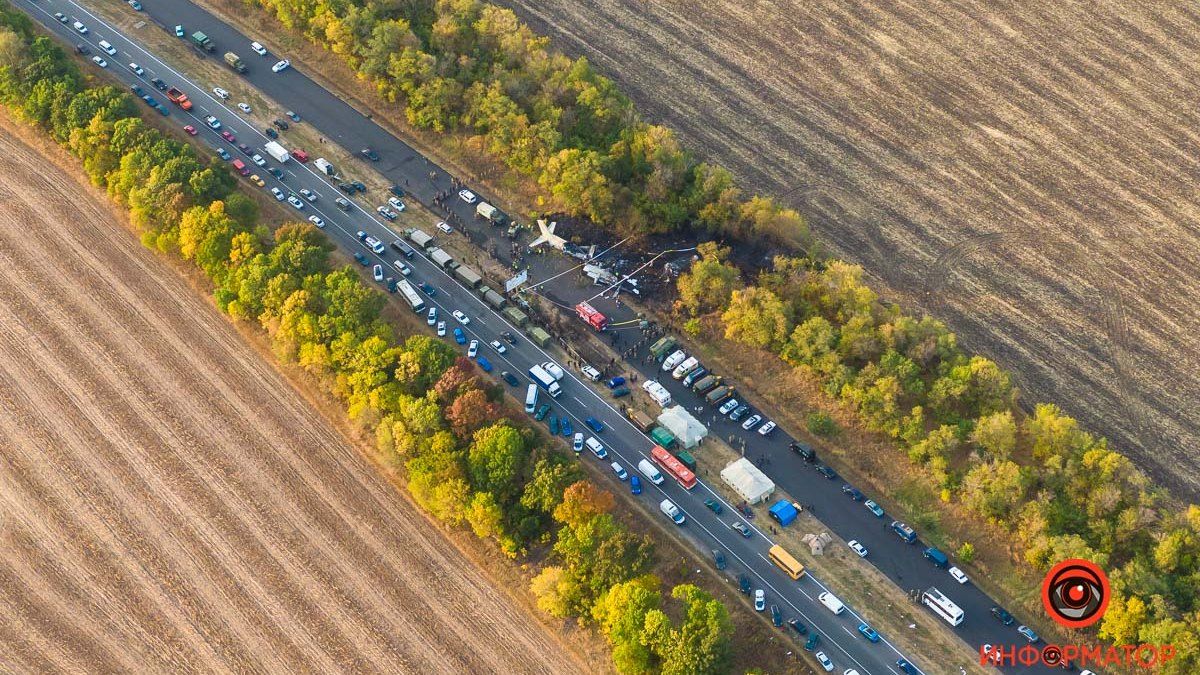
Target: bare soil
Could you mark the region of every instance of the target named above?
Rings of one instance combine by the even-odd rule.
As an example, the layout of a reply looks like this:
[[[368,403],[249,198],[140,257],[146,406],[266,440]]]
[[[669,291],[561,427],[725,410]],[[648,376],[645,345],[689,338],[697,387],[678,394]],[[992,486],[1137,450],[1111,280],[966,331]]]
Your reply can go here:
[[[586,56],[630,93],[649,119],[678,129],[686,143],[735,171],[749,189],[779,196],[802,211],[837,255],[863,264],[891,297],[946,320],[964,344],[1014,370],[1027,399],[1054,401],[1188,498],[1200,495],[1200,384],[1200,316],[1193,305],[1200,294],[1200,195],[1196,181],[1200,149],[1200,36],[1200,10],[1188,3],[1080,2],[837,0],[797,1],[500,0],[568,53]]]
[[[277,372],[239,336],[238,331],[161,259],[141,247],[101,194],[47,162],[42,149],[26,144],[8,127],[0,137],[0,610],[0,669],[8,672],[87,671],[497,672],[585,672],[546,629],[514,606]]]

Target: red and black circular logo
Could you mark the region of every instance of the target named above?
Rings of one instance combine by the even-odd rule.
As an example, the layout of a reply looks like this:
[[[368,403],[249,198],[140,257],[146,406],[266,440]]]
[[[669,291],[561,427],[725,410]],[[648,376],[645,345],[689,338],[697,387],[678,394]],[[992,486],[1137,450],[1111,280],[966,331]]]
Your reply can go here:
[[[1094,624],[1103,616],[1110,599],[1110,588],[1108,579],[1103,570],[1090,561],[1079,559],[1068,559],[1057,564],[1047,574],[1042,585],[1042,598],[1045,609],[1051,618],[1067,628],[1081,628]]]

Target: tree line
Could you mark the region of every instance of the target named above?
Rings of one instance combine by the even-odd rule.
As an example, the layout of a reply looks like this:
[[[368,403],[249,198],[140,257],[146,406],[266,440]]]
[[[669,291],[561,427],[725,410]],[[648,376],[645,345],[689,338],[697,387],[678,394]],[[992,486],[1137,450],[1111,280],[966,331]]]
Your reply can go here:
[[[1008,531],[1023,563],[1042,573],[1059,560],[1072,557],[1092,560],[1108,571],[1114,595],[1097,634],[1116,643],[1175,643],[1178,657],[1160,672],[1188,674],[1200,670],[1200,506],[1178,507],[1123,455],[1109,448],[1105,439],[1091,435],[1052,404],[1038,404],[1030,415],[1021,414],[1010,375],[989,359],[965,353],[944,325],[930,317],[913,318],[881,300],[863,283],[861,268],[842,262],[780,256],[749,283],[728,259],[729,250],[712,242],[699,246],[699,260],[678,281],[677,311],[687,319],[684,328],[697,333],[705,316],[718,319],[728,340],[774,353],[786,363],[823,383],[824,392],[855,412],[866,428],[893,439],[929,481],[927,486],[945,502],[956,501],[973,514]]]
[[[193,263],[211,281],[217,306],[235,320],[259,325],[268,337],[276,358],[304,369],[345,405],[348,417],[374,433],[379,451],[401,471],[416,502],[445,524],[468,527],[478,537],[494,541],[500,555],[550,561],[531,583],[540,607],[557,617],[572,617],[599,630],[612,646],[616,669],[630,673],[719,673],[729,669],[732,627],[726,607],[696,586],[679,584],[665,594],[652,571],[655,549],[649,538],[633,534],[613,513],[614,497],[586,480],[578,462],[505,410],[502,387],[482,383],[473,364],[444,342],[421,334],[402,339],[380,315],[386,296],[364,283],[354,268],[333,266],[330,241],[305,223],[286,223],[273,231],[261,222],[255,202],[242,193],[223,163],[197,155],[190,145],[170,138],[138,117],[140,108],[126,90],[91,82],[50,38],[35,32],[29,18],[0,0],[0,101],[14,116],[44,132],[77,157],[91,181],[128,210],[145,246]]]
[[[499,159],[511,170],[541,185],[553,208],[585,218],[624,236],[694,229],[730,237],[766,237],[807,248],[813,243],[803,218],[766,197],[745,195],[724,168],[704,163],[682,147],[672,130],[640,121],[629,99],[608,79],[598,74],[585,58],[571,59],[548,48],[549,42],[520,22],[512,11],[478,0],[408,0],[401,2],[256,0],[286,27],[299,32],[343,60],[385,100],[399,107],[412,127],[430,132],[465,135],[472,146]]]

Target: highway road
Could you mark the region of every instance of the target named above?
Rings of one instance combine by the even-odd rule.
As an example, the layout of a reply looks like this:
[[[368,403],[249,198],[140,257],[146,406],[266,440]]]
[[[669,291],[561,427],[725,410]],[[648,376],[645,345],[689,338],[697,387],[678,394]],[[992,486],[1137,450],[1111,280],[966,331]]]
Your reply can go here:
[[[703,506],[705,499],[724,500],[703,482],[689,493],[670,480],[660,487],[646,483],[642,498],[657,516],[657,502],[669,497],[688,517],[678,533],[710,559],[714,547],[727,552],[730,578],[749,573],[756,588],[765,588],[768,605],[779,604],[786,618],[795,617],[822,635],[822,648],[834,662],[837,672],[853,667],[861,673],[899,673],[895,660],[902,657],[882,630],[883,641],[873,645],[857,634],[858,614],[852,609],[835,617],[815,600],[825,586],[810,575],[795,583],[766,559],[769,537],[727,503],[720,517]],[[766,439],[720,417],[711,432],[724,437],[734,434],[747,438],[747,456],[758,463],[769,457],[765,471],[784,489],[816,505],[816,514],[839,539],[858,539],[872,551],[868,559],[904,589],[937,586],[966,611],[966,621],[954,630],[964,640],[963,663],[975,657],[971,649],[985,643],[1009,645],[1023,642],[1012,627],[1002,627],[987,612],[994,603],[973,584],[961,586],[920,556],[924,544],[906,545],[887,527],[891,517],[880,519],[841,493],[842,482],[826,480],[787,449],[790,439],[779,430]],[[369,145],[383,156],[379,164],[340,168],[346,174],[373,169],[406,188],[420,202],[431,205],[435,191],[452,191],[448,174],[307,77],[295,66],[276,75],[269,66],[286,55],[259,57],[248,50],[249,39],[185,0],[151,0],[145,11],[164,31],[181,22],[189,33],[201,29],[216,42],[215,56],[234,49],[250,64],[246,79],[283,109],[293,110],[331,140],[351,151]],[[69,44],[87,42],[98,55],[97,41],[105,38],[118,49],[118,56],[107,56],[109,73],[165,102],[165,96],[148,85],[152,76],[185,90],[196,106],[188,113],[168,104],[173,122],[194,125],[205,142],[251,162],[202,121],[213,114],[241,141],[259,150],[268,139],[231,105],[212,96],[211,85],[194,82],[77,3],[61,0],[41,0],[17,5]],[[520,333],[437,266],[419,254],[410,261],[414,282],[427,281],[439,290],[435,296],[425,298],[454,329],[450,311],[460,309],[473,319],[464,332],[481,342],[481,351],[498,369],[516,373],[522,382],[521,399],[529,365],[555,359],[523,337],[502,356],[485,346],[504,330]],[[320,215],[328,225],[324,232],[337,244],[391,270],[392,252],[377,256],[360,243],[354,232],[361,230],[389,243],[398,235],[375,216],[374,207],[387,197],[373,194],[370,203],[352,199],[353,209],[346,214],[332,204],[338,188],[309,166],[292,161],[283,166],[287,181],[280,184],[260,169],[254,172],[286,192],[307,188],[322,196],[296,216]],[[603,396],[569,372],[553,414],[570,416],[576,430],[585,430],[583,419],[593,415],[608,427],[599,437],[617,461],[633,473],[639,460],[648,457],[649,441]],[[642,364],[643,374],[660,380],[680,403],[693,408],[702,402],[678,382]],[[90,27],[83,37],[51,16],[57,11]],[[451,204],[461,223],[473,223],[473,208],[454,198]],[[729,527],[736,521],[746,522],[755,533],[747,540]],[[925,672],[957,672],[953,664],[926,664]],[[147,71],[140,77],[123,64],[135,61]],[[1051,672],[1043,668],[1024,668],[1006,672]],[[715,411],[707,409],[697,416],[707,423]],[[583,461],[596,461],[586,450]],[[422,228],[437,235],[429,223]]]

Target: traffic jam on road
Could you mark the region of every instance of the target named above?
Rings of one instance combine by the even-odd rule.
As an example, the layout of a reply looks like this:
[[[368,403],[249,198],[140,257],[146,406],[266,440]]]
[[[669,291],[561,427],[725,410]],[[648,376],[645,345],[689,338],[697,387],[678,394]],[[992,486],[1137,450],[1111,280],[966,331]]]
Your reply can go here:
[[[452,270],[458,265],[430,259],[434,236],[450,236],[455,230],[443,220],[430,224],[435,234],[416,239],[389,230],[411,197],[397,174],[387,197],[367,201],[368,188],[324,159],[283,143],[291,125],[306,123],[299,114],[282,106],[270,124],[254,123],[251,104],[234,100],[227,83],[197,84],[74,2],[51,0],[25,8],[96,65],[126,82],[132,94],[162,117],[178,116],[183,133],[203,141],[240,176],[294,210],[351,253],[371,279],[424,317],[430,330],[455,344],[484,370],[509,385],[530,415],[566,440],[579,457],[590,456],[671,523],[721,571],[735,564],[738,588],[752,598],[756,610],[769,614],[774,625],[789,632],[828,670],[867,673],[924,673],[753,523],[754,511],[746,504],[733,505],[695,475],[696,463],[687,452],[669,452],[649,428],[640,428],[612,404],[630,391],[624,378],[601,379],[598,371],[583,365],[578,375],[561,368],[542,346],[522,334],[519,322]],[[712,429],[748,434],[753,443],[785,444],[798,466],[812,466],[820,479],[838,483],[836,470],[819,462],[814,448],[776,433],[777,423],[738,397],[734,388],[665,336],[650,347],[641,388],[662,405],[692,395],[697,415],[708,409]],[[882,507],[849,484],[839,488],[853,508],[831,510],[830,528],[841,533],[863,527],[863,533],[842,540],[857,556],[877,565],[901,565],[881,569],[895,579],[901,569],[912,578],[932,580],[919,589],[922,603],[952,626],[963,625],[964,610],[936,588],[937,578],[907,562],[894,563],[895,541],[916,542],[916,533],[899,521],[889,522]],[[249,65],[231,51],[224,56],[232,72],[283,78],[304,78],[287,58],[278,58],[258,40],[243,39],[234,49],[254,54]],[[915,547],[927,567],[945,571],[942,579],[973,592],[971,609],[989,600],[935,547]],[[195,29],[161,16],[154,16],[173,36],[209,53],[217,51],[209,31],[231,32],[225,25]],[[976,623],[968,643],[985,633],[992,643],[1007,642],[992,629],[1014,622],[1002,608],[991,607],[998,622],[985,628]],[[385,147],[361,146],[349,150],[366,171],[382,159]],[[864,528],[869,521],[881,522],[897,539],[886,543]],[[477,192],[463,188],[457,197],[468,206],[480,201]],[[130,9],[154,14],[159,8],[131,4]],[[888,547],[889,555],[875,556],[875,547]]]

